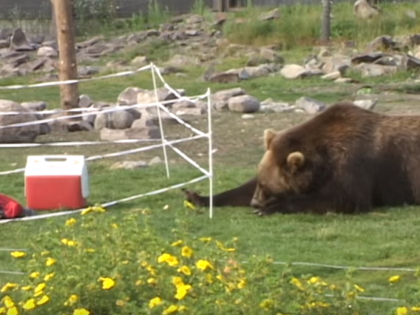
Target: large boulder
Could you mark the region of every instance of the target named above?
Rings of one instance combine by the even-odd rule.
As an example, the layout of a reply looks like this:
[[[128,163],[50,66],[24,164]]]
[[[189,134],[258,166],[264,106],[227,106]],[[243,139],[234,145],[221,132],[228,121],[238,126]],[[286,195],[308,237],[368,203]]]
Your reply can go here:
[[[20,114],[12,115],[0,115],[0,143],[31,143],[35,142],[36,138],[40,133],[40,124],[32,124],[24,126],[16,127],[11,127],[3,128],[6,126],[15,124],[37,122],[37,118],[35,113],[30,111],[19,104],[15,102],[8,100],[0,100],[0,112],[17,112]]]

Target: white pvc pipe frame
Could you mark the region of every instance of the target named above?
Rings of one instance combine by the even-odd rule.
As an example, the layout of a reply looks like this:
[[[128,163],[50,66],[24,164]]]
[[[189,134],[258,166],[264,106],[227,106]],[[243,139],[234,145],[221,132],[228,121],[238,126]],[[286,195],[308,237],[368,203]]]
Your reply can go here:
[[[147,196],[154,195],[191,184],[209,178],[209,218],[213,219],[213,162],[212,123],[212,108],[210,87],[205,94],[197,97],[197,99],[207,98],[208,130],[207,134],[198,130],[187,123],[169,111],[158,99],[156,77],[157,76],[166,88],[172,92],[178,99],[191,100],[191,98],[183,97],[174,89],[166,83],[158,67],[151,63],[151,64],[133,71],[127,71],[99,77],[95,77],[87,79],[47,82],[29,85],[0,86],[0,90],[5,90],[30,88],[34,88],[98,80],[131,75],[150,69],[152,73],[153,85],[156,99],[156,103],[150,104],[137,104],[130,106],[118,106],[118,108],[107,109],[101,111],[109,111],[122,110],[127,108],[156,106],[158,114],[159,125],[161,134],[161,144],[131,150],[116,152],[99,156],[93,156],[86,159],[88,161],[110,157],[125,155],[157,148],[162,146],[165,161],[166,173],[167,177],[170,178],[169,165],[166,150],[166,146],[170,147],[179,155],[193,166],[200,170],[204,175],[183,183],[178,184],[146,193],[132,196],[104,203],[101,206],[105,208],[124,202]],[[184,153],[172,145],[174,144],[204,137],[208,138],[208,171],[201,167]],[[161,110],[198,135],[192,137],[170,141],[165,140],[161,114]],[[13,219],[0,220],[0,224],[19,221],[28,221],[54,217],[73,214],[85,210],[83,209],[64,211]],[[34,122],[0,126],[0,129],[15,127],[32,124],[43,123],[52,119],[47,119]],[[18,169],[10,171],[0,172],[0,175],[6,175],[23,172],[26,169]],[[67,111],[63,110],[53,111],[54,112],[93,111],[90,109],[72,109]],[[9,147],[29,147],[34,145],[28,144],[15,144]],[[93,113],[79,114],[64,117],[67,119],[71,117],[79,117]],[[67,144],[66,143],[50,143],[45,145],[54,145],[58,146]],[[10,112],[0,112],[0,115],[10,115]],[[124,141],[117,142],[116,143],[128,143]],[[59,120],[57,118],[52,120]]]

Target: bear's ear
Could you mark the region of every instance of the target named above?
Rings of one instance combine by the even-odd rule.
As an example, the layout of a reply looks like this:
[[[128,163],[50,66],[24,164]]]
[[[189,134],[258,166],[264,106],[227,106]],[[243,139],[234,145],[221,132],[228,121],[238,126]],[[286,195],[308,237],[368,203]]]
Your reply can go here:
[[[293,174],[303,166],[305,162],[305,158],[303,154],[300,152],[296,151],[291,153],[290,153],[287,158],[287,165],[288,165],[290,169],[292,174]]]
[[[276,132],[272,129],[266,129],[264,132],[264,141],[265,149],[268,150],[269,150],[270,146],[272,140],[276,134]]]

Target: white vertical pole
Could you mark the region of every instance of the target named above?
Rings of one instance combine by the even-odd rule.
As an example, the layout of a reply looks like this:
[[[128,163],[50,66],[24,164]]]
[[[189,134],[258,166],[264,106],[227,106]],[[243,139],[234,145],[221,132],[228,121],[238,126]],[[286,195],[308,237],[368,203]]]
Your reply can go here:
[[[209,162],[209,214],[211,220],[213,217],[213,159],[212,155],[213,155],[212,133],[212,118],[211,105],[212,107],[211,100],[211,95],[210,88],[208,88],[207,93],[207,98],[208,100],[207,104],[208,116],[208,144],[209,158],[208,156]]]
[[[152,62],[151,65],[151,69],[153,82],[154,90],[155,97],[159,123],[162,144],[165,163],[166,169],[166,173],[168,178],[170,177],[169,166],[166,149],[166,142],[164,137],[164,133],[161,115],[160,108],[162,105],[159,101],[158,96],[155,72],[156,67]]]

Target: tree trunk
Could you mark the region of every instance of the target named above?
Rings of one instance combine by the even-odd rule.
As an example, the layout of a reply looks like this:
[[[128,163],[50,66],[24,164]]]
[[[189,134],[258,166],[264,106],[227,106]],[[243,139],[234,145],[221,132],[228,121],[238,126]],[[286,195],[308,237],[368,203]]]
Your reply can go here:
[[[54,0],[53,5],[56,25],[59,54],[59,81],[75,80],[78,79],[76,54],[75,47],[75,38],[73,20],[72,0]],[[70,84],[64,84],[60,85],[61,107],[64,109],[69,109],[78,108],[79,106],[78,102],[79,98],[78,83],[72,83]]]
[[[321,39],[324,43],[328,43],[330,39],[331,35],[331,0],[322,0],[323,9],[322,18],[322,22]]]

